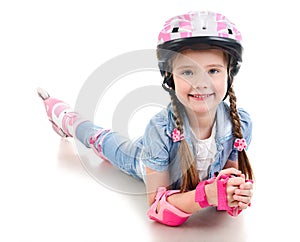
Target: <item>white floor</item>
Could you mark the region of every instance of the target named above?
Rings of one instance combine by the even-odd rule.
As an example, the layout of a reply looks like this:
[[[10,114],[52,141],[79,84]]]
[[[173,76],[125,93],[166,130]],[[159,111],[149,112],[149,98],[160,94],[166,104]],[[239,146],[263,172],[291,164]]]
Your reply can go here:
[[[75,146],[72,140],[61,139],[52,132],[45,120],[41,120],[43,129],[40,130],[40,134],[48,138],[40,143],[38,134],[34,135],[37,140],[36,144],[27,145],[24,140],[23,145],[28,148],[27,154],[21,149],[10,152],[10,158],[4,158],[11,163],[5,165],[5,169],[1,169],[1,215],[0,219],[2,230],[0,235],[1,241],[104,241],[133,241],[227,241],[236,242],[284,239],[295,242],[296,226],[292,220],[298,211],[290,211],[290,208],[279,205],[285,202],[271,201],[275,194],[271,194],[273,189],[269,192],[263,191],[266,187],[265,182],[260,184],[261,177],[257,178],[257,187],[252,207],[245,211],[237,218],[230,217],[225,212],[218,212],[214,209],[208,209],[193,215],[185,224],[180,227],[174,228],[168,227],[149,220],[146,215],[147,205],[142,183],[136,181],[116,170],[106,162],[101,162],[94,168],[104,175],[103,184],[88,174],[76,153]]]
[[[42,1],[15,1],[0,2],[1,37],[0,42],[0,124],[1,129],[0,188],[0,241],[15,242],[59,241],[69,242],[122,241],[218,241],[242,242],[269,241],[299,241],[298,231],[299,205],[299,116],[298,66],[299,47],[292,42],[286,41],[287,36],[295,35],[297,10],[292,1],[277,2],[275,7],[261,1],[255,4],[251,1],[242,4],[229,0],[221,3],[216,1],[172,0],[161,1],[159,6],[151,2],[147,7],[144,1],[109,1],[103,5],[101,1],[71,1],[63,0],[46,3]],[[253,139],[248,152],[256,174],[255,191],[251,207],[236,219],[211,209],[196,214],[183,226],[176,228],[167,227],[151,221],[146,216],[147,205],[142,184],[115,170],[106,163],[93,163],[88,172],[84,166],[86,159],[77,155],[78,149],[72,140],[60,139],[52,130],[44,112],[43,106],[36,94],[36,86],[44,87],[54,96],[74,104],[80,89],[87,78],[98,66],[113,57],[129,51],[155,47],[156,36],[166,18],[192,9],[211,9],[225,13],[241,24],[245,38],[245,59],[236,85],[239,104],[250,112],[254,123]],[[134,29],[132,22],[137,25],[140,34],[132,36]],[[92,176],[101,177],[100,181]],[[87,157],[92,156],[88,151]],[[94,172],[91,176],[91,167]]]

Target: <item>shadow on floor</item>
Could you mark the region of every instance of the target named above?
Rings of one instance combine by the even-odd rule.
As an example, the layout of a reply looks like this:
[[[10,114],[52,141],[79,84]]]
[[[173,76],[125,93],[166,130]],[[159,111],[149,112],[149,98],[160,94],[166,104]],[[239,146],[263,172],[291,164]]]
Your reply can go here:
[[[79,156],[73,141],[62,139],[58,152],[58,158],[59,166],[65,169],[81,174],[86,172],[100,184],[113,191],[127,195],[130,202],[145,223],[148,230],[147,233],[153,242],[160,241],[168,242],[183,241],[193,242],[194,241],[209,241],[224,242],[228,241],[233,242],[243,242],[247,241],[243,214],[237,217],[231,217],[225,212],[220,212],[213,208],[208,208],[192,215],[187,222],[178,227],[169,227],[158,223],[151,220],[145,215],[148,208],[144,183],[135,179],[113,167],[112,165],[105,161],[103,161],[90,150],[83,147],[78,147],[78,149],[86,149],[80,151],[81,157]]]

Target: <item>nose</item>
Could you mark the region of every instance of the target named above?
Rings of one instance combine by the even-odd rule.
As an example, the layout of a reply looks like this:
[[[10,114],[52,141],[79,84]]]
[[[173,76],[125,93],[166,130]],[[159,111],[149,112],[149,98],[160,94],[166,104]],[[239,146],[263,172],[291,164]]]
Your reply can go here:
[[[201,69],[199,69],[194,75],[192,79],[191,78],[191,83],[190,83],[193,88],[194,89],[199,91],[199,90],[208,88],[209,84],[210,82],[211,84],[211,77],[206,72]]]

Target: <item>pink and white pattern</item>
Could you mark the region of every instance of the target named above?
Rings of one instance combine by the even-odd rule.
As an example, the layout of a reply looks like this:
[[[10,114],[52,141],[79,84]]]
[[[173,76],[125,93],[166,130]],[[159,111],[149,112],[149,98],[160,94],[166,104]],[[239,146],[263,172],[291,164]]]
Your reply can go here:
[[[247,144],[245,139],[244,138],[240,139],[237,138],[234,143],[234,148],[238,150],[238,151],[242,151],[247,148]]]
[[[182,135],[181,132],[177,129],[175,128],[172,133],[172,138],[173,142],[178,142],[184,139],[183,133]]]
[[[241,34],[236,27],[234,23],[230,22],[225,16],[221,14],[208,11],[193,11],[183,15],[176,16],[166,21],[164,27],[159,34],[158,39],[158,45],[171,40],[190,37],[211,36],[228,38],[233,39],[240,42],[242,38]]]

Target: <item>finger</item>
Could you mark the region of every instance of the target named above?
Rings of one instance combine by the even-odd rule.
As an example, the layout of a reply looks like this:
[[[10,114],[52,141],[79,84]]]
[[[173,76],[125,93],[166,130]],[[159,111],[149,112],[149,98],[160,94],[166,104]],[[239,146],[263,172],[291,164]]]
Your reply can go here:
[[[238,206],[239,201],[238,201],[234,199],[233,200],[233,195],[229,196],[227,196],[227,205],[230,207],[234,207]]]
[[[253,195],[253,190],[251,189],[244,190],[242,189],[235,189],[234,191],[235,195],[245,196],[252,197]]]
[[[253,184],[250,182],[246,182],[242,184],[241,184],[239,188],[245,190],[253,189]]]
[[[229,207],[235,207],[239,206],[239,203],[241,202],[234,200],[230,200],[232,201],[228,201],[227,203]]]
[[[233,196],[235,194],[235,190],[238,189],[237,187],[233,186],[227,186],[226,191],[227,196]]]
[[[241,177],[231,177],[233,178],[229,178],[227,184],[230,186],[236,186],[241,187],[239,186],[245,183],[245,179]]]
[[[218,176],[223,175],[232,175],[230,174],[236,175],[238,176],[242,174],[241,171],[234,168],[228,168],[220,171]]]
[[[243,203],[243,202],[231,199],[232,200],[228,200],[227,203],[229,207],[239,207],[241,209],[245,209],[250,206],[248,205],[251,203]]]
[[[243,210],[249,207],[249,205],[241,202],[239,202],[238,205],[239,209]]]
[[[239,202],[246,203],[244,204],[249,204],[251,201],[251,197],[245,196],[233,195],[233,199]]]

